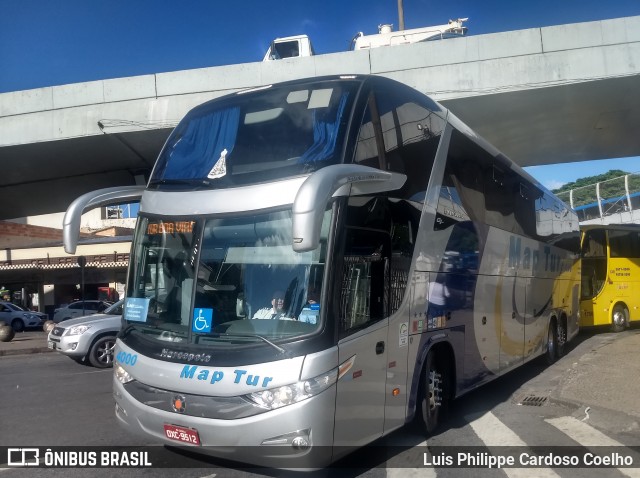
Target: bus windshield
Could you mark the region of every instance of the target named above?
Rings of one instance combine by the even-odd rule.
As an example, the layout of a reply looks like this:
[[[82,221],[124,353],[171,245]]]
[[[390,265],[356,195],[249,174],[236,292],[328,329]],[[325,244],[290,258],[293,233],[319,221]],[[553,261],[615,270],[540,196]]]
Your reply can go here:
[[[314,333],[320,326],[320,299],[331,210],[326,210],[320,245],[315,251],[295,253],[291,246],[291,210],[236,217],[187,220],[175,220],[141,217],[134,241],[128,290],[124,317],[128,332],[138,332],[153,340],[197,345],[227,347],[247,344],[273,347],[272,342]]]
[[[322,167],[341,162],[342,145],[358,83],[354,81],[325,81],[304,84],[288,85],[235,94],[225,99],[207,103],[191,111],[176,128],[169,138],[158,159],[149,184],[149,188],[182,188],[196,184],[207,188],[223,188],[258,183],[312,172]]]

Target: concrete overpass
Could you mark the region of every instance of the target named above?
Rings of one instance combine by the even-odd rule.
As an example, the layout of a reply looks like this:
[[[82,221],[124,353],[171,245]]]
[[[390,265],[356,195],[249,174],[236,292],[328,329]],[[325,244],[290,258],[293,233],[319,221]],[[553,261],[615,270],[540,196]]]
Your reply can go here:
[[[444,104],[477,132],[522,166],[538,165],[640,155],[640,16],[523,30],[415,44],[260,63],[254,63],[105,80],[0,94],[0,220],[63,211],[72,199],[91,189],[144,182],[169,131],[189,109],[202,102],[237,90],[301,77],[348,73],[384,75],[407,83]]]

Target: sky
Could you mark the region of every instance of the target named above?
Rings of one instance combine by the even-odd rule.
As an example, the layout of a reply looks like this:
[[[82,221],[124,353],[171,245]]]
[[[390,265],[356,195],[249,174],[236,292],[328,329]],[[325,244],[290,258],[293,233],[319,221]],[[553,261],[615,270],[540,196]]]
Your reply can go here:
[[[325,0],[321,1],[261,0],[228,1],[216,0],[117,0],[101,1],[79,0],[0,0],[0,93],[97,80],[249,62],[261,61],[273,38],[301,34],[309,34],[316,54],[347,51],[355,33],[374,34],[380,24],[392,24],[398,28],[398,0]],[[640,0],[483,0],[403,0],[405,29],[448,23],[449,19],[468,18],[469,35],[480,34],[640,15]],[[615,169],[608,161],[591,162],[589,169],[572,165],[528,168],[529,172],[547,187]],[[640,172],[640,157],[619,168],[631,172]]]
[[[523,168],[550,191],[559,188],[567,183],[573,182],[579,179],[603,174],[611,170],[621,170],[627,173],[636,173],[640,174],[640,157],[634,157],[632,158],[623,158],[589,161],[584,161],[577,163],[568,163],[540,166],[534,166]]]

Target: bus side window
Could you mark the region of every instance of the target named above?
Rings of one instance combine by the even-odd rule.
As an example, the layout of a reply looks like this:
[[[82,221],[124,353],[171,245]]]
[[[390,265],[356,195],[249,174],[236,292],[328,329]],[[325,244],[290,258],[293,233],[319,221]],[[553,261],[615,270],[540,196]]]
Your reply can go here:
[[[517,226],[515,218],[514,187],[519,186],[518,177],[510,171],[501,167],[501,165],[493,164],[484,169],[484,180],[485,208],[486,206],[485,218],[487,223],[493,226],[509,232],[522,233]]]
[[[368,326],[386,317],[388,306],[388,287],[390,239],[389,232],[382,230],[363,226],[368,223],[380,225],[387,223],[379,214],[385,216],[384,211],[376,211],[376,206],[382,199],[373,198],[358,207],[352,206],[348,213],[348,225],[346,229],[344,255],[341,283],[340,318],[340,334],[344,336]],[[354,227],[356,222],[360,227]]]
[[[384,287],[381,279],[384,275],[384,266],[385,262],[379,259],[356,256],[346,256],[343,270],[341,304],[341,317],[340,326],[341,332],[345,335],[374,323],[384,318]]]
[[[376,110],[375,99],[371,94],[368,99],[358,137],[354,160],[356,164],[377,168],[381,168],[381,158],[379,158],[379,150],[384,156],[384,148],[378,114],[372,114],[372,110]]]
[[[583,258],[595,257],[600,258],[606,256],[606,238],[604,230],[600,229],[587,231],[583,240],[582,253]]]
[[[609,232],[610,256],[614,258],[636,258],[640,257],[640,236],[637,232],[631,231],[621,231],[611,230]]]
[[[519,229],[525,235],[531,237],[537,237],[538,233],[537,228],[536,201],[544,195],[532,184],[521,179],[519,186],[519,194],[516,194],[515,215],[515,219]]]
[[[445,122],[437,112],[437,107],[412,89],[400,86],[395,90],[374,87],[369,96],[359,133],[354,162],[358,164],[370,166],[407,175],[407,179],[402,189],[396,193],[398,197],[409,198],[424,196],[427,186],[429,174],[424,173],[431,170]]]
[[[392,314],[398,310],[403,301],[407,287],[408,279],[418,230],[420,210],[407,201],[395,200],[391,209],[392,220],[391,243],[391,256],[389,264],[389,314]]]

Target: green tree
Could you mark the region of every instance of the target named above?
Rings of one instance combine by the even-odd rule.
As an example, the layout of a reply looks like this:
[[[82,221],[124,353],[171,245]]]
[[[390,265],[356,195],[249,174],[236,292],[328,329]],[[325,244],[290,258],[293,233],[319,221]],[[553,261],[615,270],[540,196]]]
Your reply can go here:
[[[596,184],[600,182],[600,197],[604,199],[609,199],[626,195],[624,177],[631,173],[615,169],[603,174],[581,178],[573,182],[568,183],[559,188],[553,190],[552,192],[568,203],[569,201],[569,191],[573,189],[573,205],[575,207],[596,202],[597,198],[596,189]],[[629,189],[630,193],[636,192],[640,191],[640,175],[631,175],[629,178]]]

